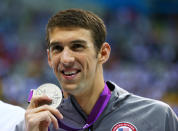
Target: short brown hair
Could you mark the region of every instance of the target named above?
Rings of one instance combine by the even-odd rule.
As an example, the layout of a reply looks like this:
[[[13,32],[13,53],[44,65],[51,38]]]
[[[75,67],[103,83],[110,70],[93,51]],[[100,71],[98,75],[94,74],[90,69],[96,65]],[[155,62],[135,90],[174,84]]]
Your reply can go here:
[[[98,16],[91,12],[80,9],[70,9],[62,11],[59,12],[55,15],[50,18],[47,25],[46,30],[46,39],[49,47],[49,36],[50,30],[51,30],[56,27],[78,27],[90,30],[94,41],[94,47],[95,47],[97,52],[99,51],[102,45],[105,41],[106,37],[106,28],[104,23],[103,20],[98,17]]]

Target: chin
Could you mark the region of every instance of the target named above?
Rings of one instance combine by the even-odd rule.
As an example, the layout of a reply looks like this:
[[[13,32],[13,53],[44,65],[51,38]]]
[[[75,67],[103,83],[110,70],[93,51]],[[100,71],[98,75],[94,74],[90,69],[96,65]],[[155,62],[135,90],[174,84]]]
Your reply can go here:
[[[64,84],[66,85],[61,85],[64,91],[70,94],[75,95],[80,94],[81,90],[81,89],[78,85],[74,84]]]
[[[69,92],[69,91],[73,91],[77,89],[77,85],[75,84],[61,84],[62,87],[64,91]]]

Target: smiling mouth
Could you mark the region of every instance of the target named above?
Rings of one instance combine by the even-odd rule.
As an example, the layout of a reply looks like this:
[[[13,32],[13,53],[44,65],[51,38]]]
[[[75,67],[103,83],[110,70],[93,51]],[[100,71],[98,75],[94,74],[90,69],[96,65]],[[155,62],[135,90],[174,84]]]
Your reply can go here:
[[[67,71],[62,70],[61,73],[66,76],[73,76],[79,73],[80,71],[81,73],[81,70],[77,70]]]

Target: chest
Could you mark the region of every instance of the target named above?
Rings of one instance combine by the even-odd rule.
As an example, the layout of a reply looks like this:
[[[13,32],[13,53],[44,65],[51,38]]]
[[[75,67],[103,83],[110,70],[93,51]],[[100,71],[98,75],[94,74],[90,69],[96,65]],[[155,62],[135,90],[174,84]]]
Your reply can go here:
[[[164,119],[166,119],[162,116],[163,117],[159,117],[159,111],[157,114],[154,112],[145,111],[141,109],[136,111],[137,110],[119,109],[118,109],[102,117],[96,121],[93,126],[93,130],[100,131],[106,130],[109,131],[151,131],[165,131]]]

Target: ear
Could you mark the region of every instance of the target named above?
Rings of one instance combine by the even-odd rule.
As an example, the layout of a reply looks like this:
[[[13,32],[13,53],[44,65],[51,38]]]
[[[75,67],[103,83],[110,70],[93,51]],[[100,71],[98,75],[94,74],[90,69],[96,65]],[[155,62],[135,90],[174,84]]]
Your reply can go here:
[[[52,68],[53,66],[51,59],[51,57],[49,49],[47,49],[48,61],[49,66]]]
[[[110,55],[111,49],[110,45],[106,42],[104,43],[103,44],[101,48],[99,53],[98,54],[98,59],[101,64],[103,64],[108,60]]]

